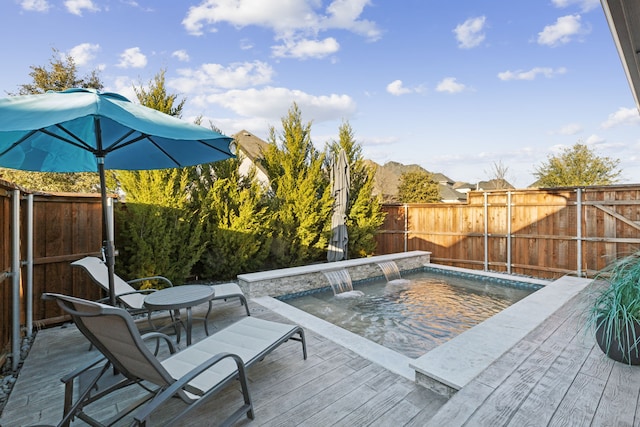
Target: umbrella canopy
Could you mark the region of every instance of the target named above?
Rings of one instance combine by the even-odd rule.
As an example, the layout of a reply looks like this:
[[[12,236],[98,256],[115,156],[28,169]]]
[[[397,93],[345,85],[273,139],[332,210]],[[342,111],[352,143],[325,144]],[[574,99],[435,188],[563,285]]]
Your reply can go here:
[[[350,179],[350,172],[349,163],[345,151],[341,150],[338,155],[332,162],[331,173],[332,193],[334,200],[332,219],[332,234],[327,255],[328,262],[343,260],[347,258],[347,254],[348,234],[346,224],[346,214],[349,197]]]
[[[61,92],[48,92],[44,94],[8,97],[0,100],[0,166],[21,170],[51,172],[98,172],[100,176],[104,221],[108,227],[104,169],[139,170],[159,169],[190,166],[203,163],[209,163],[233,157],[229,147],[233,139],[208,129],[131,102],[127,98],[115,93],[104,93],[90,89],[71,89]],[[115,304],[113,281],[114,248],[108,229],[105,238],[107,264],[109,268],[111,303]]]

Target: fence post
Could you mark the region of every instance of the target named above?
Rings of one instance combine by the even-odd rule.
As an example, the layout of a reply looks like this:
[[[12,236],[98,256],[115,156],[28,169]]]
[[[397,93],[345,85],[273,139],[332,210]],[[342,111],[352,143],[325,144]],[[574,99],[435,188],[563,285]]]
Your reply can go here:
[[[404,252],[408,252],[408,205],[404,203]]]
[[[20,273],[20,190],[14,190],[12,196],[12,229],[11,236],[12,240],[11,255],[12,295],[12,370],[17,371],[20,360]]]
[[[484,226],[484,271],[488,271],[488,196],[487,192],[483,192],[483,204]]]
[[[577,250],[577,276],[582,277],[582,218],[582,188],[577,188],[576,190],[577,196],[576,207],[577,211],[576,216],[576,228]]]
[[[511,201],[512,192],[508,190],[507,195],[507,273],[510,274],[512,273],[511,262],[512,253],[511,249],[512,239],[511,226],[512,228],[511,220],[512,216]]]
[[[33,255],[34,211],[34,198],[33,194],[28,194],[27,199],[27,225],[26,223],[27,233],[26,270],[26,286],[27,288],[25,293],[26,307],[26,331],[27,337],[31,337],[33,332]]]

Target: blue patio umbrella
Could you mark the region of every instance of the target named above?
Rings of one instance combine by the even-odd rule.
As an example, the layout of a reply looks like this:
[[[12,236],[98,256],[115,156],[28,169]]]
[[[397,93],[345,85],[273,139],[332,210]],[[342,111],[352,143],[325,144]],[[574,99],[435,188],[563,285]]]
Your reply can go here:
[[[126,170],[147,170],[189,166],[217,161],[233,157],[230,148],[231,138],[208,129],[131,102],[119,94],[77,88],[59,92],[48,92],[44,94],[8,97],[0,100],[0,166],[15,169],[46,172],[99,172],[104,222],[109,228],[105,179],[105,169]],[[104,240],[109,275],[110,303],[115,306],[115,296],[113,290],[114,245],[110,238],[111,233],[108,229]]]

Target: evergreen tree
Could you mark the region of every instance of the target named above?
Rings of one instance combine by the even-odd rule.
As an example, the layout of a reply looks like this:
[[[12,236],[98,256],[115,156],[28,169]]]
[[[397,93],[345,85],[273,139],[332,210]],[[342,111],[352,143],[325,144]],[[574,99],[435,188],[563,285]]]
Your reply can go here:
[[[263,165],[269,177],[272,195],[271,201],[273,240],[271,254],[272,267],[288,267],[321,260],[325,257],[328,243],[327,236],[327,221],[331,213],[332,201],[328,179],[323,167],[324,155],[314,148],[310,135],[311,123],[303,124],[299,107],[294,103],[287,116],[282,118],[283,133],[278,136],[274,128],[270,127],[269,147],[264,154]]]
[[[116,176],[122,190],[126,195],[126,204],[117,217],[121,250],[121,256],[116,266],[119,272],[126,277],[140,277],[158,274],[163,275],[178,283],[185,281],[205,248],[202,236],[203,224],[199,212],[199,207],[194,202],[192,178],[195,174],[195,167],[157,170],[131,171],[117,171]],[[148,89],[134,88],[141,104],[164,113],[180,117],[185,100],[176,104],[177,95],[167,93],[165,83],[165,71],[161,70],[149,84]]]
[[[608,157],[601,157],[586,145],[578,142],[571,147],[564,149],[560,155],[548,157],[548,162],[544,162],[536,168],[534,175],[537,179],[536,185],[543,187],[577,186],[592,185],[609,185],[617,182],[621,172],[618,168],[619,159],[612,159]]]
[[[271,232],[269,225],[269,214],[265,191],[255,177],[255,167],[250,170],[248,176],[240,176],[239,169],[242,157],[223,161],[204,166],[200,182],[204,189],[196,193],[205,196],[202,202],[202,215],[205,222],[204,234],[207,241],[207,246],[198,266],[198,273],[205,278],[228,279],[235,278],[238,274],[260,270],[270,252]]]
[[[60,91],[76,87],[102,89],[103,85],[96,69],[83,78],[77,75],[77,67],[73,58],[69,55],[63,55],[57,49],[53,49],[53,53],[49,63],[49,69],[45,66],[31,66],[30,76],[33,82],[21,85],[17,95],[42,94],[50,90]],[[4,168],[0,168],[0,178],[13,182],[31,190],[69,192],[94,192],[99,190],[99,178],[97,173],[63,173],[23,171]]]
[[[347,211],[347,219],[346,223],[349,237],[348,250],[350,258],[367,256],[373,254],[375,247],[375,233],[384,221],[384,213],[381,209],[381,200],[372,195],[374,183],[375,170],[373,170],[365,164],[362,153],[362,147],[356,142],[352,128],[348,122],[343,122],[339,129],[339,141],[333,141],[328,147],[329,154],[328,159],[334,158],[343,148],[349,161],[351,182],[350,187],[350,196]]]
[[[398,190],[398,197],[401,203],[430,203],[440,201],[440,197],[438,184],[434,181],[432,175],[425,171],[414,171],[412,172],[406,172],[401,175]]]

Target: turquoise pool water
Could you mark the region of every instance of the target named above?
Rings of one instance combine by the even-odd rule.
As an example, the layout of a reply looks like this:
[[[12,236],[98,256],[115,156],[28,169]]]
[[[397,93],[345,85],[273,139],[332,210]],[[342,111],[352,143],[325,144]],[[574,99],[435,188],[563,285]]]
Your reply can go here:
[[[403,280],[388,282],[382,280],[354,285],[354,289],[364,292],[363,296],[344,298],[336,297],[330,289],[291,298],[287,297],[281,298],[288,304],[412,358],[416,358],[499,312],[535,291],[537,286],[513,285],[508,282],[496,282],[483,278],[465,277],[427,272],[409,274]]]

